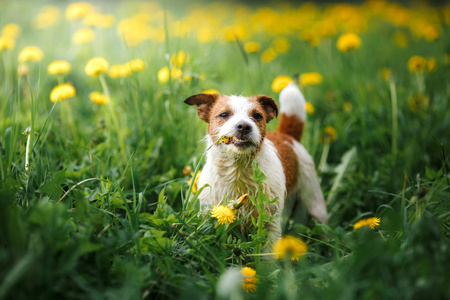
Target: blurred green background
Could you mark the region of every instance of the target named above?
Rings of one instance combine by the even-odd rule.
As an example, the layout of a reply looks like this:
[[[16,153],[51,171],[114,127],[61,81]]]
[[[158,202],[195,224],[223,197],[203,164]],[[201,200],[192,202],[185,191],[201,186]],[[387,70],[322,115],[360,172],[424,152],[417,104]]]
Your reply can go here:
[[[0,299],[192,298],[237,297],[285,299],[311,298],[350,299],[441,299],[449,294],[449,178],[449,43],[450,5],[441,3],[368,1],[350,4],[342,3],[285,2],[97,1],[79,3],[47,1],[1,1],[0,6],[0,79]],[[199,215],[187,183],[196,169],[201,168],[206,124],[197,117],[196,110],[182,103],[190,95],[210,90],[225,94],[265,94],[278,99],[280,75],[298,83],[308,102],[308,118],[302,142],[315,160],[330,215],[328,227],[304,217],[286,222],[285,232],[305,239],[310,252],[298,262],[266,260],[255,266],[255,250],[260,241],[228,231],[216,231],[213,218]],[[239,284],[229,283],[230,295],[221,295],[217,288],[229,268],[247,265],[256,268],[259,281],[255,294],[246,293]],[[51,92],[61,83],[72,85],[77,94],[55,103],[49,100]],[[105,58],[109,66],[98,76],[88,76],[84,68],[93,57]],[[382,220],[376,231],[366,227],[355,231],[351,226],[361,218],[376,216]],[[64,59],[72,66],[66,74],[49,74],[50,63]],[[104,106],[93,102],[89,95],[96,90],[109,98]],[[276,119],[267,126],[274,130]],[[345,37],[350,32],[357,39]]]

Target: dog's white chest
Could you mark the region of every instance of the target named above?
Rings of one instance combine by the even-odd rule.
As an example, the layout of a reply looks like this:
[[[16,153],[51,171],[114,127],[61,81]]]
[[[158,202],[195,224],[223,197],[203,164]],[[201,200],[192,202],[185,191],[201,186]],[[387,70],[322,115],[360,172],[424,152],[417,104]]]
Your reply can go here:
[[[198,182],[199,188],[208,183],[209,187],[205,188],[199,197],[202,205],[202,209],[210,209],[213,205],[224,204],[230,200],[234,200],[247,193],[253,197],[257,196],[258,187],[253,178],[253,173],[252,162],[244,159],[240,160],[232,157],[224,158],[222,153],[217,153],[213,147],[207,152],[207,161],[204,167]],[[270,140],[265,140],[261,149],[255,158],[261,170],[266,176],[266,182],[262,185],[264,193],[268,195],[270,199],[279,198],[269,209],[271,214],[282,210],[286,193],[285,178],[282,164],[278,157],[276,149]],[[247,204],[246,212],[252,209],[251,204]]]

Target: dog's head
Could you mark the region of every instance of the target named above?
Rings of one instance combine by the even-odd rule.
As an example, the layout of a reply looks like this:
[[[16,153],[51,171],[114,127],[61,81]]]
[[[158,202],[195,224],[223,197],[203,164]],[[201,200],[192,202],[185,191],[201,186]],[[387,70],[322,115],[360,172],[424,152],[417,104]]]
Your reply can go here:
[[[236,95],[227,96],[215,94],[196,94],[183,101],[189,105],[196,105],[198,110],[199,117],[208,123],[208,134],[215,146],[226,152],[230,152],[234,154],[245,155],[253,154],[260,150],[266,132],[266,124],[278,115],[278,107],[275,101],[271,98],[267,96],[261,95],[251,97],[235,96]]]

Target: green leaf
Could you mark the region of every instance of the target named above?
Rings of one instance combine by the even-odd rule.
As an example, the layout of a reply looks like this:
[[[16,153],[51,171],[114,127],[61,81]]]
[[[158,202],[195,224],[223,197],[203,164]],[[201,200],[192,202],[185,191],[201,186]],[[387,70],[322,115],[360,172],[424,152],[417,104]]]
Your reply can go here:
[[[50,180],[41,185],[37,191],[41,193],[44,193],[48,195],[50,199],[54,200],[58,200],[60,196],[64,191],[61,187],[61,186],[64,182],[66,178],[65,174],[66,170],[67,169],[63,169],[55,174]]]
[[[175,214],[174,210],[167,204],[167,196],[164,195],[165,191],[165,188],[163,188],[160,193],[158,199],[158,204],[157,208],[155,212],[155,215],[161,218],[168,218],[174,216]]]
[[[164,236],[166,232],[161,230],[153,229],[155,228],[151,228],[145,232],[144,236],[139,239],[140,249],[141,253],[154,253],[163,254],[167,252],[172,246],[176,242],[171,239]]]
[[[253,161],[252,164],[252,166],[254,170],[253,178],[258,185],[259,185],[262,183],[266,182],[266,178],[265,174],[261,171],[257,162],[255,161]]]
[[[7,128],[6,128],[4,137],[5,145],[8,145],[5,147],[6,161],[9,163],[11,155],[11,153],[9,145],[11,145],[11,135],[12,129],[13,128],[9,127]]]
[[[357,152],[357,148],[354,146],[343,155],[341,159],[341,163],[337,166],[335,167],[335,171],[337,174],[335,178],[334,177],[334,182],[332,187],[326,200],[326,204],[329,205],[331,203],[342,180],[344,175],[355,161]]]

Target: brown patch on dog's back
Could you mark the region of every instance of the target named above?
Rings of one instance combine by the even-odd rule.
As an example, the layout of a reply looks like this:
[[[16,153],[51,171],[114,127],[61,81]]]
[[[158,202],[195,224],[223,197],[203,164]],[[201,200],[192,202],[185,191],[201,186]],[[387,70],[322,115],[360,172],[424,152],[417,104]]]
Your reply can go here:
[[[290,136],[291,136],[298,141],[299,141],[302,135],[304,127],[304,122],[296,115],[289,115],[289,116],[284,113],[280,114],[279,122],[277,128],[277,132],[286,134]]]
[[[270,132],[270,131],[266,133],[266,138],[270,140],[274,145],[278,152],[278,156],[281,160],[285,175],[286,179],[286,189],[288,194],[293,190],[297,183],[298,176],[299,170],[299,164],[297,156],[292,147],[294,140],[292,137],[286,134],[275,132]]]

